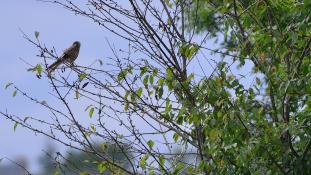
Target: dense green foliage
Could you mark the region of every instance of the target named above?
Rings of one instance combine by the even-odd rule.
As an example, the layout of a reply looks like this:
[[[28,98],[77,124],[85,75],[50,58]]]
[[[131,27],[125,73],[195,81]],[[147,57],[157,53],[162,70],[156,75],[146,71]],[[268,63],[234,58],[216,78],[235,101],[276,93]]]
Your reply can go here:
[[[197,86],[201,93],[196,98],[203,103],[196,111],[192,117],[199,116],[195,121],[202,124],[206,140],[204,144],[205,150],[211,157],[211,161],[204,163],[209,172],[248,174],[311,174],[310,145],[311,141],[310,124],[310,95],[311,91],[310,70],[310,48],[311,36],[310,1],[284,0],[263,0],[259,1],[249,0],[232,0],[228,1],[208,0],[193,1],[193,7],[189,24],[195,25],[196,32],[211,32],[217,37],[223,37],[221,44],[225,56],[239,61],[242,66],[247,60],[253,63],[253,72],[259,75],[252,87],[246,88],[230,75],[225,63],[219,65],[219,74],[207,80],[203,79]],[[203,94],[207,95],[207,100],[203,100]]]

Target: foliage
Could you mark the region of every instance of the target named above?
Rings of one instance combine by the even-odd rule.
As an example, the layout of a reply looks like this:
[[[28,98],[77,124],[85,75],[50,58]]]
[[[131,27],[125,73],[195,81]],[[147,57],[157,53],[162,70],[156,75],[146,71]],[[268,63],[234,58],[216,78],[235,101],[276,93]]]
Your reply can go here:
[[[309,174],[310,161],[309,157],[310,141],[309,123],[310,93],[309,89],[310,69],[310,21],[309,17],[310,7],[310,1],[294,1],[290,0],[278,1],[265,0],[261,1],[243,0],[236,0],[232,1],[194,1],[190,23],[195,23],[194,15],[198,10],[198,26],[195,26],[197,33],[206,31],[219,34],[223,37],[222,42],[224,55],[239,60],[241,65],[250,60],[253,64],[253,72],[262,75],[256,78],[256,82],[252,87],[247,89],[243,84],[238,83],[237,79],[233,79],[222,77],[216,77],[221,83],[213,89],[231,89],[235,97],[228,102],[228,98],[223,97],[221,108],[213,109],[214,117],[211,118],[216,125],[212,127],[206,127],[207,135],[212,134],[211,142],[207,141],[207,145],[216,145],[209,148],[214,157],[220,161],[222,166],[219,170],[227,173],[231,171],[242,173],[260,173],[285,174],[289,173],[300,174]],[[221,92],[212,92],[219,97]]]

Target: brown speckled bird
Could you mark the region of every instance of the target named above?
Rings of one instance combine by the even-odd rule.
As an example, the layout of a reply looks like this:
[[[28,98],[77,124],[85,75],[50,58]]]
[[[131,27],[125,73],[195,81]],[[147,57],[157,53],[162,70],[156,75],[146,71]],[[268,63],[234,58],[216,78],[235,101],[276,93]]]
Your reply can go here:
[[[66,62],[72,65],[78,56],[79,55],[80,45],[81,45],[79,41],[76,41],[72,44],[73,45],[65,50],[64,51],[61,57],[59,57],[57,61],[50,65],[47,69],[48,75],[52,75],[51,74],[57,67],[63,63],[67,63]]]

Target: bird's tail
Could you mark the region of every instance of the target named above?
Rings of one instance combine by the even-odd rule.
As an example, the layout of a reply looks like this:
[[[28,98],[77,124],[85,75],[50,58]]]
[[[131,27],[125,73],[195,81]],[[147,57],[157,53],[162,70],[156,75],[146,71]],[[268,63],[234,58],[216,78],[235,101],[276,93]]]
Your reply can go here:
[[[48,75],[51,75],[52,72],[55,71],[55,70],[58,66],[62,64],[62,60],[60,59],[59,59],[56,61],[47,68]]]

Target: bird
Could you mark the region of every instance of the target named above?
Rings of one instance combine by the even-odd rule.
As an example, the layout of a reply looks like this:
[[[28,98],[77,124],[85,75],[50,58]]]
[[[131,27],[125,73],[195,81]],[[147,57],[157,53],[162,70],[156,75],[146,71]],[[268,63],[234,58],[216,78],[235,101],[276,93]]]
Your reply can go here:
[[[56,68],[62,64],[69,63],[71,65],[73,65],[74,62],[77,58],[79,54],[80,47],[81,45],[79,41],[74,41],[76,42],[73,42],[72,46],[71,46],[63,51],[63,54],[52,64],[47,68],[48,75],[50,76],[53,71],[55,71]]]

